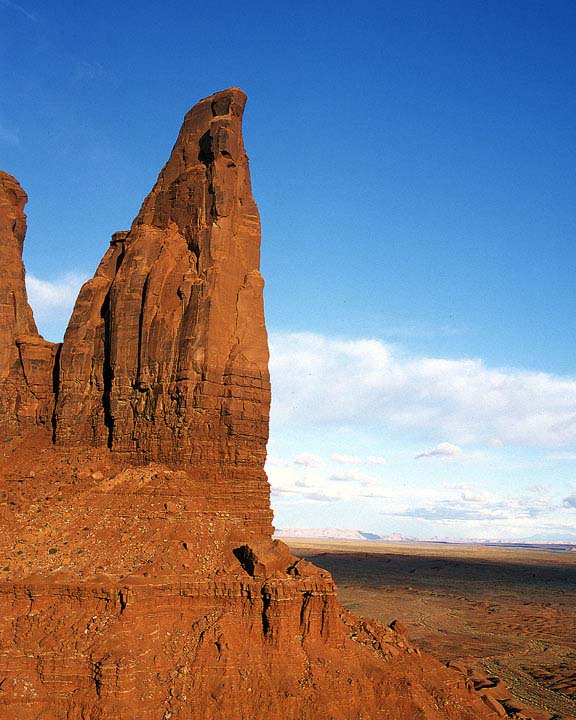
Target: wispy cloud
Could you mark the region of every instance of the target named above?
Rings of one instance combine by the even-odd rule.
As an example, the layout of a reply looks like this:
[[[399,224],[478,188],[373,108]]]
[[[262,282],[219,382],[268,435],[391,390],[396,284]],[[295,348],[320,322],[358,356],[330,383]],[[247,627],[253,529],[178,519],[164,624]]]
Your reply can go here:
[[[552,487],[547,484],[543,484],[539,484],[529,485],[526,489],[528,492],[538,494],[548,494],[552,491]]]
[[[320,467],[324,464],[321,458],[314,454],[304,453],[297,455],[294,459],[294,463],[301,466],[308,467],[313,467],[315,468]]]
[[[473,538],[551,538],[568,540],[573,537],[573,514],[576,509],[576,496],[573,492],[564,497],[546,485],[519,487],[515,492],[505,486],[490,487],[482,482],[433,482],[408,485],[386,466],[371,475],[351,464],[338,470],[329,461],[318,467],[273,461],[266,464],[276,509],[284,517],[300,518],[304,513],[322,523],[334,524],[334,518],[344,518],[347,524],[360,513],[370,518],[381,517],[382,527],[402,532],[417,525],[420,536],[444,535]]]
[[[445,458],[453,459],[462,455],[462,449],[458,446],[452,444],[448,442],[442,442],[432,449],[421,453],[415,456],[416,459],[425,458],[433,458],[437,457],[447,459]]]
[[[349,470],[345,472],[333,473],[328,477],[329,482],[355,483],[367,487],[374,486],[378,483],[375,478],[369,475],[359,472],[356,470]]]
[[[351,455],[343,454],[335,454],[331,456],[331,460],[336,463],[341,464],[358,465],[364,463],[363,458]]]
[[[576,461],[576,452],[559,452],[555,453],[549,453],[548,458],[555,461],[568,462],[572,462]]]
[[[371,456],[363,457],[347,454],[333,454],[330,459],[333,463],[348,465],[361,465],[366,464],[381,465],[386,463],[386,459],[381,456]]]
[[[274,456],[268,455],[266,461],[267,465],[275,467],[288,467],[289,463],[285,460]]]
[[[38,22],[38,16],[34,13],[26,9],[23,5],[16,3],[11,0],[0,0],[0,7],[15,11],[21,14],[25,17],[32,22]]]
[[[333,502],[342,499],[342,494],[338,492],[333,492],[328,484],[322,481],[321,476],[313,474],[318,471],[313,466],[311,470],[304,465],[288,466],[267,461],[267,471],[271,486],[271,493],[273,497],[292,500],[298,502],[314,501],[321,502]],[[312,472],[312,477],[308,474]]]
[[[71,314],[81,286],[86,278],[78,273],[69,273],[53,280],[47,280],[39,278],[33,274],[27,272],[26,279],[26,284],[29,301],[41,333],[49,339],[58,341],[62,339],[63,333]]]
[[[448,359],[413,356],[379,340],[348,340],[311,334],[271,333],[271,370],[274,389],[272,422],[277,425],[354,428],[367,431],[382,427],[399,430],[407,437],[450,437],[454,444],[465,447],[474,444],[489,447],[511,446],[536,448],[555,447],[568,449],[576,444],[576,378],[512,369],[490,368],[480,359]]]
[[[457,498],[435,498],[424,504],[387,511],[385,514],[439,522],[464,521],[471,521],[482,523],[496,520],[511,524],[520,520],[533,520],[562,510],[560,506],[550,497],[519,496],[503,497],[488,493],[476,493],[464,492]]]
[[[26,277],[26,283],[29,300],[38,316],[47,315],[56,310],[64,309],[71,311],[81,286],[85,279],[77,273],[71,273],[52,281],[39,278],[29,272]]]

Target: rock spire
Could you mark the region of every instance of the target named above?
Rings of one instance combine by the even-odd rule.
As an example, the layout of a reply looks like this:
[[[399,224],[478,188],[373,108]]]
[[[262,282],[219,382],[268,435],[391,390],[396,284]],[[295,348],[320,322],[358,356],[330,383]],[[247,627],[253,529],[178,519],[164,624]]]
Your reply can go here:
[[[267,342],[262,301],[263,281],[259,271],[260,221],[251,190],[248,160],[243,143],[241,125],[246,97],[242,91],[233,87],[201,101],[187,115],[170,157],[128,232],[116,233],[96,275],[83,286],[64,339],[60,364],[60,385],[56,413],[56,439],[58,443],[108,445],[112,450],[141,459],[205,465],[209,463],[261,466],[264,460],[270,397]]]
[[[27,224],[24,209],[28,198],[16,179],[7,173],[0,170],[0,401],[0,424],[5,428],[13,431],[29,425],[47,425],[51,422],[53,407],[53,368],[57,345],[45,341],[38,333],[28,301],[25,284],[25,272],[22,256],[23,245]]]

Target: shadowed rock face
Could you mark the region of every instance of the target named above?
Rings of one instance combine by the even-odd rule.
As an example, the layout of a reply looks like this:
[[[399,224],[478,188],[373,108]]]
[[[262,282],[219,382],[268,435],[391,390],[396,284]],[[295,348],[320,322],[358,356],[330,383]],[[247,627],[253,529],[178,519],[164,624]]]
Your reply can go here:
[[[27,298],[22,251],[26,228],[26,218],[24,208],[28,198],[15,178],[0,170],[0,408],[0,424],[14,431],[29,425],[45,425],[50,423],[54,404],[52,374],[57,345],[45,341],[38,333]]]
[[[414,650],[401,633],[354,617],[339,607],[331,575],[293,556],[283,543],[272,540],[272,517],[264,466],[270,395],[259,257],[260,229],[241,132],[245,94],[233,87],[201,101],[187,115],[170,158],[129,231],[116,233],[94,277],[82,287],[54,370],[55,392],[49,362],[57,348],[38,337],[25,296],[21,255],[25,196],[13,178],[2,174],[2,252],[7,256],[0,270],[3,346],[0,367],[2,413],[21,431],[0,446],[0,717],[28,720],[188,719],[201,720],[374,720],[482,720],[491,714],[463,677]],[[46,353],[27,366],[27,347]]]
[[[94,278],[83,286],[65,336],[60,363],[60,386],[56,414],[56,442],[63,444],[96,444],[144,460],[157,459],[175,463],[262,466],[265,456],[270,395],[267,342],[262,301],[263,281],[259,271],[260,222],[251,190],[248,163],[240,128],[246,97],[239,89],[230,89],[199,102],[187,115],[170,158],[128,233],[117,233]]]

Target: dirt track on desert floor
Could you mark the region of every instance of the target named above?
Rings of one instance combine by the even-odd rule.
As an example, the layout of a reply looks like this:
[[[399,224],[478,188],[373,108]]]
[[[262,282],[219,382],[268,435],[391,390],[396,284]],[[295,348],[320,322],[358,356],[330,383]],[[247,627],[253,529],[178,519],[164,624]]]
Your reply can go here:
[[[399,618],[407,625],[413,642],[442,661],[458,660],[489,675],[499,677],[518,699],[532,706],[563,715],[576,715],[576,553],[477,545],[451,545],[440,543],[397,544],[358,542],[288,540],[292,550],[331,572],[337,584],[341,603],[356,614],[376,618],[386,623]]]

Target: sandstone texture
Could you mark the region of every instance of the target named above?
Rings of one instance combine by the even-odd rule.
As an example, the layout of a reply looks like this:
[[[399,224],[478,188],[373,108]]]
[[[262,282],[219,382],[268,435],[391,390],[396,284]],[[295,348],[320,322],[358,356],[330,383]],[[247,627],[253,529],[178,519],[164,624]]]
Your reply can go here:
[[[83,286],[65,337],[61,355],[56,434],[57,443],[83,445],[87,439],[140,460],[157,459],[203,465],[262,467],[265,452],[270,392],[267,343],[262,300],[263,281],[259,271],[260,227],[258,211],[252,196],[248,164],[240,127],[246,96],[236,88],[198,103],[187,115],[171,155],[128,233],[116,233],[95,277]]]
[[[43,339],[38,333],[27,298],[22,251],[26,228],[26,216],[24,212],[27,196],[15,178],[0,170],[0,423],[6,431],[15,430],[25,426],[50,425],[54,407],[53,369],[58,346]]]
[[[241,131],[245,94],[235,87],[202,100],[187,115],[171,156],[129,230],[116,233],[94,277],[82,288],[61,348],[39,338],[24,294],[22,257],[25,195],[13,178],[1,174],[2,250],[7,259],[0,268],[1,307],[4,314],[0,398],[5,430],[0,456],[0,716],[28,720],[244,720],[260,718],[291,720],[480,720],[498,716],[502,708],[478,694],[469,679],[413,648],[400,621],[392,627],[352,616],[339,605],[331,576],[272,539],[272,518],[264,466],[270,397],[267,344],[259,267],[260,228]]]

